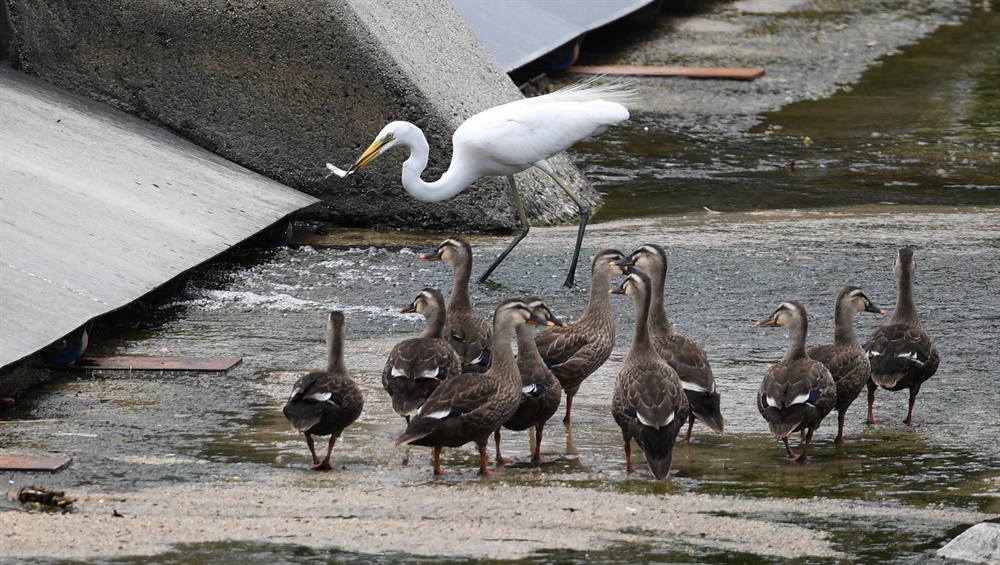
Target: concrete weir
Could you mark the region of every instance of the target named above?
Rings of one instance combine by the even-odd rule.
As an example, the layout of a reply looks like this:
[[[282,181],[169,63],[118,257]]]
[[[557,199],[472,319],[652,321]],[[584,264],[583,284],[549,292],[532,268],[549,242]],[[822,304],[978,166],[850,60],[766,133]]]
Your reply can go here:
[[[505,179],[484,179],[456,198],[437,204],[418,203],[403,191],[398,177],[405,152],[396,151],[350,179],[327,178],[326,161],[345,166],[359,155],[385,123],[402,118],[423,127],[432,146],[428,179],[438,176],[449,165],[451,133],[464,119],[481,110],[519,98],[519,92],[448,0],[311,0],[233,4],[213,0],[81,3],[73,0],[1,1],[0,11],[0,58],[12,68],[2,68],[2,317],[0,369],[21,360],[100,315],[120,307],[247,238],[286,215],[316,202],[304,214],[341,225],[461,231],[510,231],[517,224]],[[559,221],[576,216],[575,205],[543,174],[533,171],[518,175],[526,210],[532,221]],[[565,156],[552,159],[553,167],[593,205],[601,199]]]
[[[431,145],[430,165],[424,178],[435,179],[450,163],[452,133],[469,115],[522,96],[449,0],[308,0],[238,3],[209,0],[174,0],[78,2],[74,0],[6,0],[13,43],[8,49],[24,71],[165,126],[217,154],[288,186],[320,198],[324,202],[308,211],[312,216],[345,226],[499,232],[515,229],[516,219],[505,179],[483,179],[460,195],[443,203],[417,203],[400,186],[400,165],[407,155],[398,149],[349,179],[327,178],[326,162],[347,168],[387,122],[403,119],[423,128]],[[526,210],[531,220],[552,222],[576,218],[576,206],[541,172],[519,174]],[[600,198],[566,156],[551,160],[556,170],[593,204]]]
[[[48,346],[96,317],[130,303],[187,270],[231,248],[300,209],[314,203],[315,199],[232,163],[143,120],[10,69],[0,68],[0,333],[0,367],[6,367]]]

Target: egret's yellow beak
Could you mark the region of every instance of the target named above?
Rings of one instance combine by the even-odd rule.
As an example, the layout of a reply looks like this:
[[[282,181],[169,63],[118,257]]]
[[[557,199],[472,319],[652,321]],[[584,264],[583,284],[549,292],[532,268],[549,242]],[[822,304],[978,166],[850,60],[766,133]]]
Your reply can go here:
[[[367,165],[379,155],[382,147],[392,139],[390,135],[377,139],[370,145],[353,165],[347,170],[347,176],[353,173]]]

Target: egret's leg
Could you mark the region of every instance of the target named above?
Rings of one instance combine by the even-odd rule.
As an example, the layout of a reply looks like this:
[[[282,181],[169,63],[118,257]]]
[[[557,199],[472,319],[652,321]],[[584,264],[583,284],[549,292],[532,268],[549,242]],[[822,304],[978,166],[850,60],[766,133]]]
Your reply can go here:
[[[515,236],[505,249],[494,261],[478,279],[478,283],[482,284],[486,281],[495,269],[507,256],[513,249],[528,233],[530,228],[515,181],[514,177],[511,175],[507,177],[511,188],[513,201],[521,227],[521,229]]]
[[[579,212],[580,222],[572,260],[570,268],[563,286],[566,288],[572,288],[575,283],[575,275],[584,235],[586,226],[589,219],[590,209],[589,205],[580,199],[555,173],[550,167],[547,169],[541,167],[564,191],[577,205]]]

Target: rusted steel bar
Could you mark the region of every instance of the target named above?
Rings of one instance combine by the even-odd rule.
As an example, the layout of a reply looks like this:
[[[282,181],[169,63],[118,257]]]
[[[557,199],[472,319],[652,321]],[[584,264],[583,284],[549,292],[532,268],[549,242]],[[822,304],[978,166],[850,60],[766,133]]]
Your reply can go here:
[[[219,372],[227,371],[241,362],[242,358],[211,358],[127,356],[123,357],[87,357],[78,359],[66,369],[101,370],[170,371],[196,371]]]
[[[713,68],[691,67],[639,66],[572,66],[567,69],[568,72],[583,74],[596,74],[673,77],[674,76],[693,78],[708,79],[753,80],[764,74],[765,70],[761,68]]]

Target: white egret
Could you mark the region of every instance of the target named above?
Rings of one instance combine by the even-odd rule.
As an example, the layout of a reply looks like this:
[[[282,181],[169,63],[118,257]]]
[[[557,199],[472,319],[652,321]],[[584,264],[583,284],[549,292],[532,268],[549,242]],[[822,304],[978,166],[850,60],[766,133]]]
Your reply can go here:
[[[597,85],[592,80],[542,96],[519,100],[488,109],[471,117],[458,127],[453,136],[453,155],[449,168],[437,181],[427,182],[420,178],[428,163],[429,145],[422,131],[410,122],[396,121],[386,125],[359,159],[345,172],[328,165],[328,169],[339,176],[347,176],[367,165],[378,156],[395,146],[409,147],[411,156],[402,164],[402,185],[410,195],[423,202],[439,202],[458,195],[479,178],[489,176],[507,176],[511,188],[513,201],[521,226],[520,230],[506,248],[478,279],[481,284],[527,234],[530,228],[513,175],[534,166],[548,174],[579,207],[580,223],[573,258],[564,286],[572,287],[585,228],[589,217],[589,205],[579,198],[553,170],[547,159],[564,151],[581,140],[604,131],[611,125],[628,119],[629,113],[624,104],[632,97],[632,90],[620,84]]]

